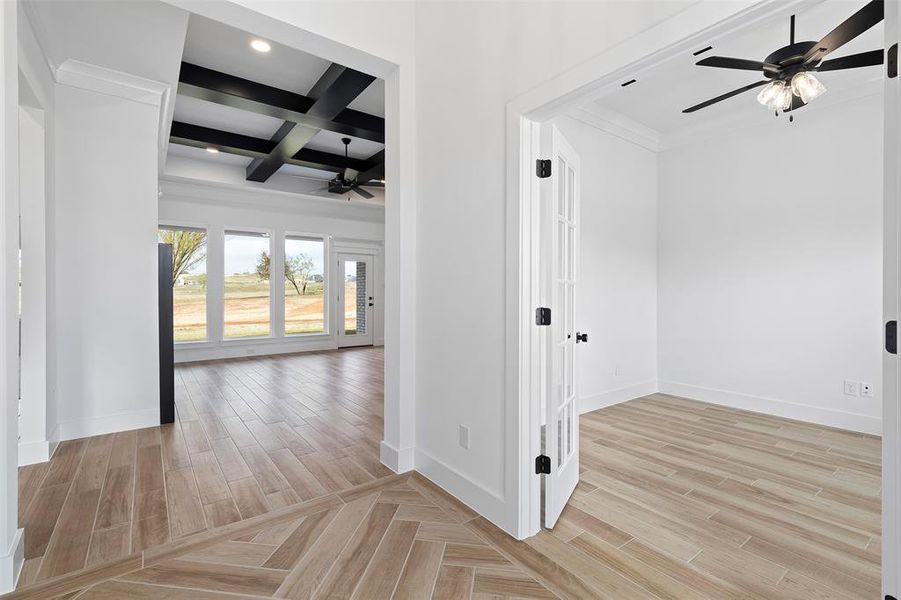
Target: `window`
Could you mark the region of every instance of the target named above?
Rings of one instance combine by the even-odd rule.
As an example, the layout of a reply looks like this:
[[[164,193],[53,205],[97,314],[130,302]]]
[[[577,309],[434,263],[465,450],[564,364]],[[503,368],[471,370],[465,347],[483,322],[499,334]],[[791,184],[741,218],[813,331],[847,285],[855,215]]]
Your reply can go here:
[[[184,227],[160,226],[158,233],[159,242],[173,245],[173,271],[172,275],[174,340],[178,342],[207,340],[207,281],[206,266],[207,232],[202,229]]]
[[[258,336],[268,336],[270,332],[270,267],[271,259],[269,234],[237,231],[225,231],[224,244],[224,338],[238,338]]]
[[[285,331],[286,335],[297,334],[326,333],[324,249],[325,245],[323,239],[288,235],[285,239],[285,278],[284,287],[285,309]]]

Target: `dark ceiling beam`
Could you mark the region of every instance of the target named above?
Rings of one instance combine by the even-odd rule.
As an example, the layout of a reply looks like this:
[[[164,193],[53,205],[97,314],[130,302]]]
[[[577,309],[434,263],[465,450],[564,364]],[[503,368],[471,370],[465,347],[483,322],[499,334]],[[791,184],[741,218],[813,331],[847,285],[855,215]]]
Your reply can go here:
[[[332,118],[319,117],[307,113],[316,102],[314,98],[287,91],[203,67],[183,62],[179,77],[178,93],[203,100],[277,118],[313,128],[322,129],[381,143],[385,141],[385,120],[377,116],[345,108]]]
[[[376,79],[372,76],[337,64],[331,64],[308,94],[315,100],[305,113],[307,117],[331,121],[340,113]],[[275,147],[267,157],[254,159],[246,168],[246,179],[251,181],[265,182],[289,159],[302,149],[320,130],[316,128],[286,120],[270,140],[275,142]]]
[[[262,158],[269,155],[276,146],[272,141],[181,122],[174,120],[170,134],[170,142],[204,149],[213,146],[222,152],[254,158]],[[372,159],[358,159],[307,148],[303,148],[286,161],[289,164],[335,173],[339,173],[348,168],[363,172],[379,167]]]
[[[357,181],[364,184],[372,180],[383,180],[385,177],[385,151],[381,150],[367,159],[374,166],[360,172],[357,177]]]

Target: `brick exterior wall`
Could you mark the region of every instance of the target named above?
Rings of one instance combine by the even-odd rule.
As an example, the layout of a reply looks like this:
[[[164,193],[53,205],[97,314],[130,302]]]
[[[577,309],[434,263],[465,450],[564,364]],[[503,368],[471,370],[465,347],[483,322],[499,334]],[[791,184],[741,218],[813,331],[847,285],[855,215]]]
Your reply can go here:
[[[366,320],[368,299],[366,274],[366,263],[362,262],[356,262],[356,328],[357,334],[366,334]]]

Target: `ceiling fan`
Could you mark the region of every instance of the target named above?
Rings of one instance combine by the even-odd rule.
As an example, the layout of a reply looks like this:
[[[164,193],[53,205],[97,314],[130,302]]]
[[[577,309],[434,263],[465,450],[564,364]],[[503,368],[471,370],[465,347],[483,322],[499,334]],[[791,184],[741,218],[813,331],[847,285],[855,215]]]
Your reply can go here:
[[[701,60],[696,65],[721,68],[760,71],[766,79],[755,82],[683,110],[683,113],[691,113],[755,88],[766,86],[758,95],[758,102],[772,110],[786,112],[800,108],[827,90],[813,73],[879,65],[883,64],[883,50],[879,49],[823,61],[827,55],[874,26],[884,19],[884,0],[873,0],[818,41],[795,42],[795,15],[791,16],[790,44],[774,51],[762,61],[713,56]]]
[[[348,167],[343,172],[338,174],[324,187],[313,191],[314,194],[325,192],[342,195],[354,192],[366,199],[371,199],[375,196],[360,186],[368,186],[381,187],[381,182],[364,182],[358,181],[359,172]],[[345,158],[348,158],[348,148],[352,140],[348,136],[340,139],[345,146]]]

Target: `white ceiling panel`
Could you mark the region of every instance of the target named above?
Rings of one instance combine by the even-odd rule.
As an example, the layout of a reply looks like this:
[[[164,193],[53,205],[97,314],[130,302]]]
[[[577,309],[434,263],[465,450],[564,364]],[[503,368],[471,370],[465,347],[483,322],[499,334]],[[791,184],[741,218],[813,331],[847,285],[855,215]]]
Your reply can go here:
[[[341,139],[345,137],[350,137],[339,133],[322,130],[315,135],[305,147],[330,153],[344,155],[344,145]],[[348,156],[353,158],[364,159],[368,158],[384,148],[384,145],[373,141],[352,137],[348,150]]]
[[[275,118],[206,101],[187,96],[179,95],[176,100],[174,114],[174,120],[249,136],[265,139],[270,139],[282,124],[281,120]]]
[[[269,41],[272,50],[266,54],[251,49],[250,42],[258,37],[247,32],[227,26],[221,23],[192,14],[189,21],[183,61],[300,94],[306,94],[328,67],[330,61]]]
[[[377,116],[384,117],[385,91],[384,79],[376,79],[373,83],[368,86],[355,100],[348,105],[349,108]]]
[[[238,155],[221,152],[217,153],[211,153],[201,148],[172,143],[169,144],[168,155],[212,162],[219,164],[245,167],[251,162],[251,158]]]
[[[698,45],[698,50],[710,44],[714,48],[696,57],[689,52],[633,76],[638,82],[626,87],[614,86],[604,91],[595,102],[605,108],[614,110],[628,118],[665,135],[696,126],[707,120],[734,119],[741,114],[741,119],[750,121],[775,118],[756,101],[757,90],[752,90],[690,114],[682,114],[683,109],[764,78],[752,71],[743,71],[697,66],[696,61],[709,56],[723,56],[763,61],[771,52],[789,43],[789,12],[781,16],[718,39],[713,39]],[[864,1],[828,0],[796,14],[796,41],[817,41],[864,5]],[[882,68],[875,66],[856,69],[823,73],[816,75],[828,90],[823,97],[850,94],[864,85],[882,77]],[[883,27],[881,23],[828,56],[827,60],[883,47]],[[804,112],[802,108],[796,114],[800,119]]]

